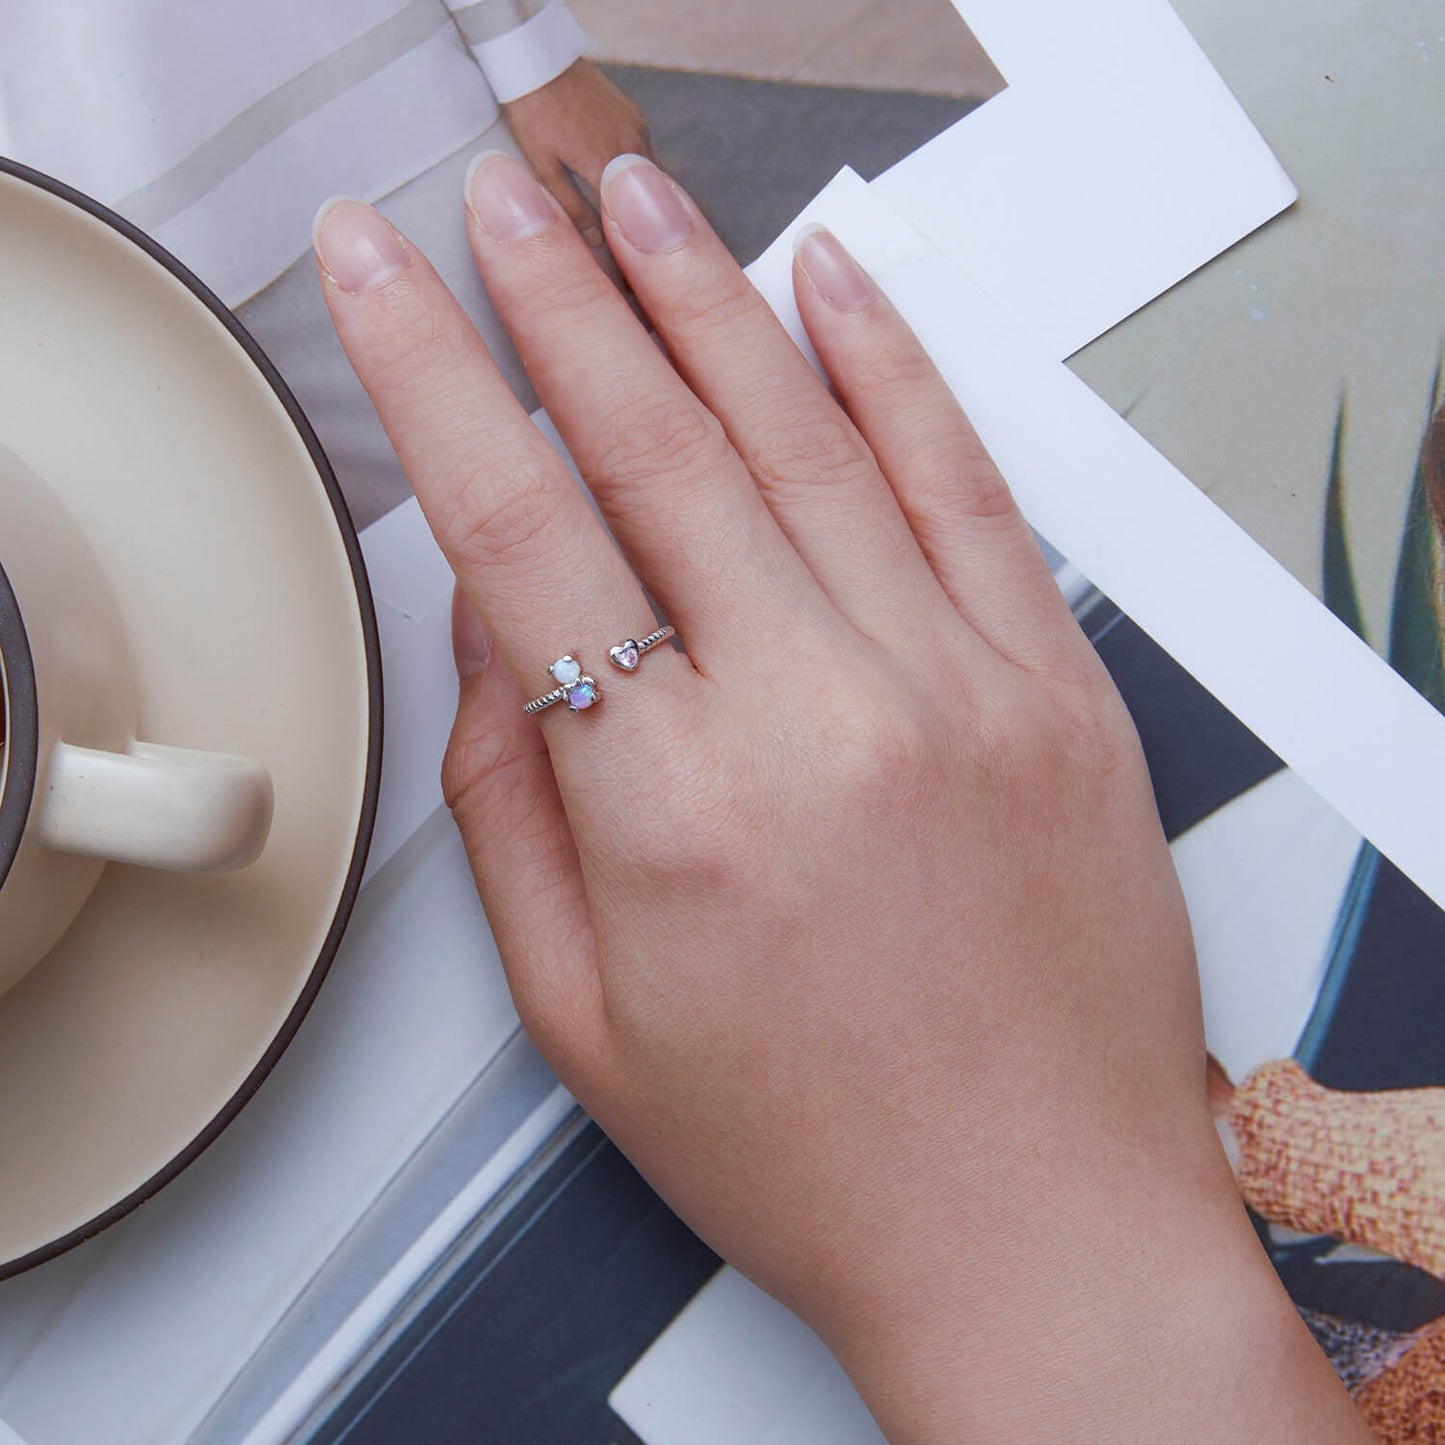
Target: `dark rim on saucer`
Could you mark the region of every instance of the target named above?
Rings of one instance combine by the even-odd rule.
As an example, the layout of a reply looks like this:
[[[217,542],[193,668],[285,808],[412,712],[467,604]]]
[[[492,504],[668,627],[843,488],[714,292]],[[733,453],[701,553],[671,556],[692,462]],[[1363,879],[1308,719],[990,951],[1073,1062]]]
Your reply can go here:
[[[2,565],[0,569],[0,720],[4,751],[4,765],[0,769],[0,886],[3,886],[17,854],[29,814],[35,786],[38,745],[38,700],[32,655],[15,594]]]
[[[277,396],[306,447],[331,504],[350,564],[363,634],[368,676],[368,741],[365,788],[352,859],[333,921],[300,995],[265,1054],[216,1116],[178,1155],[126,1197],[75,1230],[14,1260],[0,1261],[0,1281],[53,1258],[95,1236],[171,1182],[217,1138],[263,1082],[295,1034],[315,998],[337,950],[359,892],[374,823],[380,780],[383,719],[380,645],[373,602],[356,529],[327,457],[296,399],[260,346],[219,298],[181,262],[129,221],[72,187],[9,158],[0,155],[0,174],[7,174],[50,193],[101,220],[154,259],[183,284],[207,307],[245,352]],[[9,786],[0,802],[0,851],[5,845]],[[0,597],[0,630],[5,626],[5,599],[10,593],[6,583]],[[8,667],[11,655],[9,634],[0,631]]]

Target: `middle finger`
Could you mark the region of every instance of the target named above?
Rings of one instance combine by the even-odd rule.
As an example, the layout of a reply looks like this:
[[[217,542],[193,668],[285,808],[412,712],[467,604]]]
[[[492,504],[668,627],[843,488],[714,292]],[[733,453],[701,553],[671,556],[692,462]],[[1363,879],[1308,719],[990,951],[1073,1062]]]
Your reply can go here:
[[[890,638],[915,625],[930,603],[942,603],[943,595],[912,530],[869,446],[690,198],[669,176],[643,157],[623,156],[611,162],[601,182],[604,225],[619,264],[683,376],[723,423],[782,527],[830,597],[865,633]]]
[[[481,156],[467,180],[468,230],[477,267],[540,396],[617,538],[667,613],[703,655],[751,655],[755,639],[784,616],[823,624],[836,614],[771,514],[720,424],[675,372],[554,203],[525,167],[500,153]]]

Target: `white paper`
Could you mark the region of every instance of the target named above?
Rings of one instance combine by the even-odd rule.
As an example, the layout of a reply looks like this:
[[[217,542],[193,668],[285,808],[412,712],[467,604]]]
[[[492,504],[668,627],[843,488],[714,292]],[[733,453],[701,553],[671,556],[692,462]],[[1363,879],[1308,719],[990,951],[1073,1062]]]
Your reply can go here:
[[[613,1391],[608,1403],[647,1445],[886,1445],[885,1439],[838,1364],[818,1337],[782,1306],[728,1266],[701,1291]]]
[[[1284,171],[1174,11],[1164,0],[1111,0],[1104,6],[1074,0],[954,0],[973,32],[1007,80],[1009,88],[874,181],[880,198],[911,220],[1059,360],[1073,353],[1289,205],[1297,194]]]
[[[443,803],[440,774],[457,702],[458,684],[451,644],[451,601],[454,576],[436,544],[414,497],[363,531],[361,543],[374,598],[381,648],[385,706],[381,792],[365,876],[368,883]]]
[[[458,685],[451,644],[449,592],[447,602],[415,621],[378,598],[376,608],[382,653],[386,709],[383,738],[382,782],[363,883],[369,883],[428,818],[442,806],[441,769],[457,701]]]

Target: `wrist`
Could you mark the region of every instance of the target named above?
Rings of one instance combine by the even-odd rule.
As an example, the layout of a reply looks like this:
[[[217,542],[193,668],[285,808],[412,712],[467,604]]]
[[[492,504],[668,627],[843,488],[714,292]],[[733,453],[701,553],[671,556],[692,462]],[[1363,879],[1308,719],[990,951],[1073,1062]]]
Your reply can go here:
[[[888,1287],[836,1318],[823,1311],[821,1330],[893,1445],[931,1445],[963,1439],[1191,1439],[1262,1438],[1327,1442],[1371,1438],[1269,1265],[1221,1162],[1202,1192],[1153,1187],[1071,1191],[1034,1217],[999,1218],[932,1243],[920,1235],[911,1251],[915,1264],[894,1270]]]

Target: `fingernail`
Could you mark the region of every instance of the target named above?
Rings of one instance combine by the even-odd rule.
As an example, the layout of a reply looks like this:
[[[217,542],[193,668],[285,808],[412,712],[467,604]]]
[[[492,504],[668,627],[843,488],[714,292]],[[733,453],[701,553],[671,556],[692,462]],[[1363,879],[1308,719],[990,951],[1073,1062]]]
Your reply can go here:
[[[794,246],[796,258],[812,286],[832,308],[843,312],[857,311],[870,302],[876,293],[873,282],[832,233],[822,226],[809,223],[796,234]]]
[[[550,197],[525,165],[503,152],[487,151],[475,158],[468,170],[464,187],[468,204],[481,227],[496,240],[507,242],[524,240],[546,229],[557,217],[558,211]]]
[[[407,249],[401,236],[390,223],[370,206],[357,199],[343,196],[329,199],[318,209],[313,224],[313,245],[326,271],[344,292],[358,294],[375,289],[400,274],[410,264]]]
[[[605,167],[601,180],[601,190],[606,207],[631,246],[644,253],[655,254],[674,249],[684,242],[693,229],[691,217],[675,184],[645,157],[629,154],[616,157]]]
[[[464,680],[483,671],[490,660],[491,642],[476,612],[459,587],[455,587],[453,596],[452,615],[452,636],[453,650],[459,679]]]

